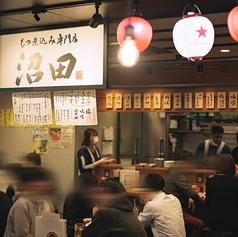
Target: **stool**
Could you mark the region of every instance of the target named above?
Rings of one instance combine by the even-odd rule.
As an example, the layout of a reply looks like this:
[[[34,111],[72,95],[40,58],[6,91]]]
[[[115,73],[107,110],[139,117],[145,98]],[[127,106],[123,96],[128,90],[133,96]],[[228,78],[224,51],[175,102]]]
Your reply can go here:
[[[203,237],[232,237],[234,236],[232,232],[222,231],[217,230],[213,230],[208,227],[205,227],[203,230]]]

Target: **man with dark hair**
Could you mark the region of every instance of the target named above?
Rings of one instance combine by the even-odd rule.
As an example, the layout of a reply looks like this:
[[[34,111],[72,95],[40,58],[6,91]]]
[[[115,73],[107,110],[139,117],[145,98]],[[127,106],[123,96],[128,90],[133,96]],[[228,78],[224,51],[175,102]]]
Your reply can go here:
[[[83,223],[91,221],[92,214],[92,210],[95,205],[95,204],[92,199],[95,189],[97,186],[98,182],[95,176],[87,172],[85,172],[85,173],[79,176],[76,182],[75,186],[75,190],[67,195],[63,208],[63,215],[64,219],[67,219],[68,224],[70,220],[73,221],[73,224],[78,223]]]
[[[44,169],[40,167],[34,167],[32,168],[22,168],[20,176],[20,180],[18,184],[18,188],[19,192],[13,197],[13,205],[10,210],[7,221],[7,226],[3,237],[18,236],[26,236],[31,237],[35,236],[35,216],[41,214],[41,211],[46,211],[46,207],[45,202],[42,198],[52,190],[52,181],[49,172]]]
[[[186,236],[184,223],[181,205],[179,201],[176,197],[171,194],[165,194],[163,191],[165,184],[163,177],[157,174],[148,174],[145,178],[145,187],[151,189],[146,196],[142,196],[141,200],[145,205],[142,213],[139,214],[138,218],[144,227],[145,226],[150,223],[152,232],[154,237],[170,236],[177,237],[184,237]]]
[[[192,211],[194,211],[196,207],[196,203],[200,201],[200,197],[198,193],[191,186],[186,175],[183,171],[186,166],[189,167],[191,166],[190,161],[194,161],[193,154],[187,151],[183,150],[176,153],[175,156],[175,165],[167,170],[165,177],[165,193],[172,194],[178,198],[182,206],[185,225],[188,237],[193,236],[191,237],[196,237],[200,234],[203,229],[204,225],[203,221],[190,215],[188,211],[191,207]],[[179,162],[177,166],[177,161]]]
[[[204,158],[205,156],[205,164],[212,164],[214,161],[214,157],[223,153],[227,153],[231,154],[231,150],[229,146],[225,144],[222,140],[224,132],[224,131],[223,127],[219,126],[213,126],[211,130],[210,137],[210,139],[208,139],[199,144],[196,150],[196,157]]]
[[[133,211],[133,207],[125,195],[124,190],[121,183],[113,179],[104,179],[99,185],[100,188],[97,197],[100,205],[99,208],[92,219],[92,223],[88,227],[82,231],[82,237],[91,237],[93,236],[100,237],[147,237],[146,233],[143,227],[139,221],[136,215]]]
[[[41,166],[41,156],[39,154],[35,153],[30,153],[25,156],[25,160],[26,160],[28,164],[27,165],[28,167],[32,167]]]

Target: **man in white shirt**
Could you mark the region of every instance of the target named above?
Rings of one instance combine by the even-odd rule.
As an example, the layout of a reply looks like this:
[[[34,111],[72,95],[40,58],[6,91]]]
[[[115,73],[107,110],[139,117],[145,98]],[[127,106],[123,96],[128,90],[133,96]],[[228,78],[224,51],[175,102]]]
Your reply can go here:
[[[163,191],[165,184],[163,177],[157,174],[150,174],[145,177],[145,186],[150,189],[148,195],[141,197],[141,201],[145,204],[142,214],[141,212],[138,217],[143,226],[145,226],[150,223],[151,227],[154,237],[185,237],[186,235],[185,227],[182,210],[180,202],[176,197],[171,194],[166,195]]]

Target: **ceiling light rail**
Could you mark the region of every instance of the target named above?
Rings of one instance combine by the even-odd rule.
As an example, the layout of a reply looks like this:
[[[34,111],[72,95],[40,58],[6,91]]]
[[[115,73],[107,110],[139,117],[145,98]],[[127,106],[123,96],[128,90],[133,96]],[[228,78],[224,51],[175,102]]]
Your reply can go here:
[[[95,4],[95,0],[89,0],[85,1],[67,2],[63,3],[47,5],[44,5],[45,9],[49,10],[53,10],[60,9],[76,7],[93,5]],[[19,14],[27,13],[31,13],[33,9],[32,7],[27,7],[29,8],[23,8],[15,9],[0,11],[0,16],[5,16]],[[102,0],[102,3],[109,3],[125,1],[126,0]]]

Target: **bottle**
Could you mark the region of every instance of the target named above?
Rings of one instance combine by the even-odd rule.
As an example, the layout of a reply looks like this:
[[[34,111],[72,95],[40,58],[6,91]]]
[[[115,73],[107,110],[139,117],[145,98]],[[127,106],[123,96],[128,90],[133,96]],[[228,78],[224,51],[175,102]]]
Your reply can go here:
[[[160,143],[160,148],[159,157],[162,158],[164,157],[164,141],[162,137],[161,136],[159,141]]]
[[[67,220],[67,236],[70,237],[74,237],[74,225],[72,220],[69,220],[69,223]]]
[[[139,213],[139,210],[136,205],[136,199],[134,199],[134,205],[133,210],[136,214],[138,217]]]

